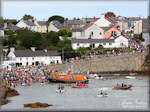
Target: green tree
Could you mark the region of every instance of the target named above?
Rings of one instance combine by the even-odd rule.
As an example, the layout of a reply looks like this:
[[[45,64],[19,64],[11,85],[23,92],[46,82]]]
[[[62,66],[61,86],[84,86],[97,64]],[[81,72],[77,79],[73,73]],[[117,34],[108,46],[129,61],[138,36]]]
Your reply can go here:
[[[49,17],[48,21],[51,22],[53,20],[57,20],[61,23],[64,23],[64,17],[58,15],[54,15],[54,16]]]
[[[23,20],[29,20],[29,19],[33,20],[34,19],[33,16],[25,14],[23,17]]]

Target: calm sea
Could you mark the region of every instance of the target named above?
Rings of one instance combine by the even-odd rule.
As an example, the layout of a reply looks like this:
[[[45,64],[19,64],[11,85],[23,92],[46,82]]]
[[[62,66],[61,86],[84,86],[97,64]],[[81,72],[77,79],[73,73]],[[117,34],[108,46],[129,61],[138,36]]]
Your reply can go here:
[[[9,111],[10,110],[17,111],[21,110],[21,111],[25,110],[30,111],[28,110],[36,111],[36,110],[40,111],[44,110],[51,111],[57,110],[58,111],[69,110],[80,111],[85,110],[91,111],[96,110],[94,111],[107,110],[148,110],[149,108],[149,80],[147,76],[146,78],[148,79],[144,80],[132,79],[127,79],[126,80],[124,76],[122,77],[114,78],[111,80],[100,80],[94,79],[89,81],[88,88],[72,88],[71,86],[67,86],[65,87],[66,91],[65,93],[56,93],[55,91],[58,85],[58,84],[51,83],[49,84],[47,83],[43,85],[38,83],[35,83],[30,86],[27,87],[23,86],[17,86],[16,89],[19,93],[21,95],[9,98],[7,99],[11,100],[11,102],[5,105],[1,106],[1,110],[3,111],[5,110]],[[34,102],[38,102],[51,104],[55,106],[53,106],[45,108],[38,108],[34,109],[30,108],[25,108],[23,104],[32,103],[36,103]],[[112,85],[118,84],[124,83],[128,84],[132,84],[133,86],[131,90],[112,90]],[[100,98],[96,95],[101,91],[105,92],[110,96]],[[139,79],[142,76],[138,76]]]

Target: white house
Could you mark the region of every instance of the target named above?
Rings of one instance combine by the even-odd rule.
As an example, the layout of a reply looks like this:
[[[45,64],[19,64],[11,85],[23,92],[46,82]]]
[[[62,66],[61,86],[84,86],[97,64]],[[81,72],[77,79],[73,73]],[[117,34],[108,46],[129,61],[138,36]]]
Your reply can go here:
[[[4,31],[2,30],[0,30],[0,36],[4,36]]]
[[[17,65],[21,65],[25,66],[30,65],[45,64],[47,65],[53,63],[57,64],[61,64],[62,63],[61,58],[61,57],[58,52],[59,51],[49,51],[45,49],[43,50],[35,50],[35,47],[31,47],[31,49],[23,50],[16,50],[13,48],[11,48],[9,54],[7,56],[8,59],[4,61],[4,65],[8,65],[10,64]]]
[[[128,47],[128,39],[122,36],[117,36],[119,37],[111,37],[108,39],[80,39],[72,38],[71,41],[71,45],[73,49],[79,49],[81,47],[86,47],[84,48],[88,47],[91,47],[93,49],[97,48],[100,44],[101,45],[105,48],[117,48]]]
[[[107,17],[106,19],[105,14],[101,14],[101,18],[94,22],[95,24],[101,27],[111,27],[109,26],[113,25],[112,21],[110,21]]]
[[[57,20],[54,20],[50,22],[49,25],[48,29],[49,33],[51,31],[57,32],[61,29],[65,27]]]
[[[87,24],[83,27],[78,29],[72,29],[72,36],[73,38],[77,38],[82,39],[80,38],[85,39],[104,39],[105,38],[104,35],[104,30],[97,25],[95,24]]]
[[[37,30],[37,26],[31,21],[20,20],[16,25],[17,26],[21,28],[29,28],[31,30],[36,32]]]

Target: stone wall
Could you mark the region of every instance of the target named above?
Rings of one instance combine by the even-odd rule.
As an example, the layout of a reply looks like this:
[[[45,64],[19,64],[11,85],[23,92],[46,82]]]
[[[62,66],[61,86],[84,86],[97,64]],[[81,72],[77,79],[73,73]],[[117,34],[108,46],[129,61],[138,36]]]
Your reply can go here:
[[[79,71],[88,72],[86,71],[99,72],[114,72],[119,71],[117,72],[122,71],[136,71],[140,70],[142,66],[145,61],[146,57],[149,54],[147,53],[139,53],[137,54],[128,54],[120,56],[115,56],[102,58],[98,58],[87,61],[86,60],[84,61],[78,61],[71,63],[64,64],[58,65],[51,65],[48,67],[55,69],[63,71],[65,71],[71,68],[75,74],[76,73]]]

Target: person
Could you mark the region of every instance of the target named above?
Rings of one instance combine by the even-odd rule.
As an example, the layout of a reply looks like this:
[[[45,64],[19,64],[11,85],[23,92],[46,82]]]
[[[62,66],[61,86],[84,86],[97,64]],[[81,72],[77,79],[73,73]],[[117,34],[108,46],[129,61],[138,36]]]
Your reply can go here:
[[[124,86],[123,82],[122,84],[122,88]]]
[[[102,90],[100,94],[103,95],[103,94]]]

